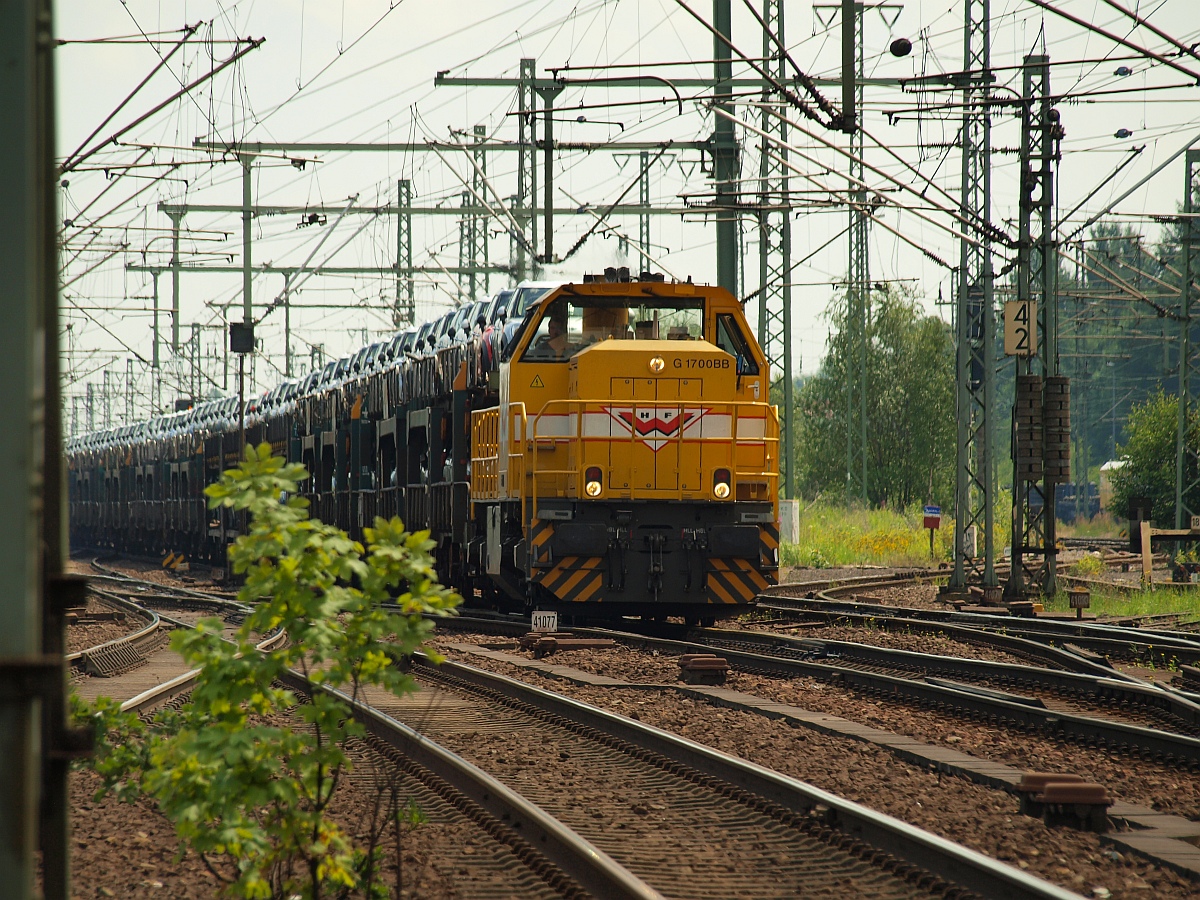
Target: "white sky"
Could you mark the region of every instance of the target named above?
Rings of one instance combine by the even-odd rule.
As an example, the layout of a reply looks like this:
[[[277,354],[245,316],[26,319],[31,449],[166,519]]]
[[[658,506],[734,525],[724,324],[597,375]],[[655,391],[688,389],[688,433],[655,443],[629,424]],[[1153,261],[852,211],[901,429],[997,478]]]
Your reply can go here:
[[[515,91],[503,87],[434,88],[435,72],[478,77],[517,77],[521,57],[535,58],[538,68],[675,63],[646,71],[672,78],[710,76],[713,40],[675,0],[532,0],[508,2],[192,0],[186,3],[108,0],[60,0],[56,31],[68,41],[132,35],[133,43],[66,44],[57,51],[60,154],[70,154],[139,83],[172,45],[140,38],[203,21],[201,31],[99,133],[106,138],[229,55],[231,37],[267,37],[262,47],[121,137],[122,144],[154,146],[139,162],[187,162],[175,171],[143,166],[116,180],[107,178],[144,152],[136,146],[108,146],[67,176],[62,213],[68,220],[65,271],[72,395],[111,370],[114,420],[131,403],[139,418],[147,413],[150,393],[144,364],[135,361],[133,390],[124,387],[129,357],[151,358],[151,277],[127,267],[169,263],[168,220],[157,203],[240,204],[240,167],[189,148],[197,138],[233,141],[425,141],[481,125],[497,140],[516,141]],[[1044,29],[1053,67],[1052,88],[1084,95],[1058,104],[1066,131],[1059,177],[1059,212],[1072,210],[1137,146],[1145,150],[1074,215],[1075,224],[1104,207],[1200,132],[1200,94],[1187,77],[1020,0],[992,0],[993,63],[1001,90],[1021,88],[1017,66]],[[325,154],[302,170],[273,158],[255,171],[255,203],[289,205],[394,202],[397,178],[412,179],[416,205],[459,205],[463,185],[435,154]],[[555,137],[572,141],[702,140],[713,132],[713,120],[695,91],[684,90],[684,115],[667,98],[666,88],[634,90],[595,84],[562,92]],[[867,160],[913,185],[917,177],[873,143],[883,142],[912,167],[956,197],[960,164],[953,149],[960,116],[940,108],[916,114],[919,96],[889,87],[867,87]],[[388,311],[396,289],[392,276],[313,276],[293,301],[294,348],[303,363],[313,343],[338,356],[392,331]],[[890,29],[882,9],[867,10],[865,36],[867,75],[898,78],[962,67],[962,2],[905,2]],[[295,215],[255,220],[253,262],[299,266],[326,237],[313,260],[340,266],[390,266],[395,259],[395,222],[387,216],[347,216],[330,236],[327,226],[298,229]],[[844,235],[795,269],[793,351],[807,373],[819,367],[827,332],[821,314],[847,269]],[[636,178],[638,162],[600,151],[559,155],[555,168],[556,206],[611,205]],[[715,281],[715,231],[700,215],[651,219],[654,267],[700,281]],[[204,353],[213,354],[228,305],[230,321],[241,321],[241,276],[185,273],[181,285],[183,337],[204,326]],[[871,228],[871,278],[908,280],[929,304],[952,297],[951,273],[882,228]],[[810,75],[836,77],[841,66],[838,16],[826,27],[808,2],[789,2],[785,8],[787,44],[796,63]],[[185,263],[241,265],[240,217],[192,212],[183,246]],[[1182,158],[1116,208],[1153,238],[1158,227],[1143,216],[1174,213],[1182,188]],[[665,206],[710,189],[695,152],[672,152],[654,168],[650,198]],[[457,265],[458,220],[449,216],[413,218],[414,263]],[[1200,38],[1194,0],[1116,0],[1188,46]],[[1055,6],[1158,53],[1172,48],[1101,0],[1057,0]],[[803,258],[845,229],[848,214],[842,209],[799,209],[793,224],[793,261]],[[946,230],[894,209],[883,220],[940,259],[956,264],[959,247]],[[636,254],[622,261],[615,240],[595,233],[577,256],[551,272],[569,280],[617,263],[640,268]],[[997,153],[993,171],[993,222],[1016,233],[1016,154]],[[276,311],[259,328],[266,350],[254,368],[259,387],[274,383],[283,364],[282,316]],[[456,286],[446,277],[418,276],[418,322],[450,307]],[[829,169],[801,163],[820,182],[841,188],[845,160],[796,132],[792,140]],[[735,0],[733,43],[748,56],[762,54],[761,33],[743,4]],[[503,195],[514,193],[516,153],[496,153],[487,161],[490,175]],[[554,249],[564,253],[595,220],[585,213],[559,219]],[[1011,111],[995,116],[994,145],[1003,151],[1019,146],[1019,127]],[[253,282],[256,309],[280,294],[283,277],[259,272]],[[746,222],[744,289],[757,288],[757,244]],[[496,225],[489,250],[493,262],[507,261],[509,239]],[[757,175],[757,138],[748,134],[742,177]],[[893,59],[886,47],[898,35],[915,43],[909,58]],[[688,0],[692,10],[711,21],[712,3]],[[447,157],[462,176],[471,171],[464,154]],[[637,240],[637,219],[611,222]],[[162,306],[170,304],[170,275],[159,281]],[[941,91],[923,97],[928,104],[957,99]],[[845,136],[807,126],[845,147]],[[886,195],[912,207],[914,198],[889,190]],[[1200,73],[1200,60],[1184,58],[1180,65]],[[1134,69],[1128,78],[1113,75],[1119,64]],[[840,89],[821,88],[839,106]],[[908,111],[889,125],[886,111]],[[575,76],[614,74],[594,69]],[[508,283],[495,275],[492,291]]]

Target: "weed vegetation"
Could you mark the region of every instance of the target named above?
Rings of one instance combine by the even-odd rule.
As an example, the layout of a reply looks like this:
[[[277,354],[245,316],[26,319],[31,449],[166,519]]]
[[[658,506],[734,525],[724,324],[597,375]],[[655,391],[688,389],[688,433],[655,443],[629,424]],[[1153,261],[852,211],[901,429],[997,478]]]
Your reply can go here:
[[[817,502],[801,512],[797,542],[783,544],[781,561],[783,565],[819,568],[866,565],[891,566],[930,566],[929,531],[923,527],[922,506],[914,505],[903,511],[887,509],[848,509],[842,506]],[[949,561],[953,548],[953,520],[943,515],[940,528],[934,533],[934,563]]]
[[[1057,526],[1057,535],[1061,538],[1126,538],[1126,524],[1113,518],[1111,513],[1105,511],[1090,519],[1081,519],[1069,524],[1060,521]]]
[[[1091,593],[1089,613],[1101,617],[1114,617],[1171,614],[1178,614],[1191,619],[1200,619],[1200,593],[1193,589],[1180,589],[1161,584],[1155,589],[1126,593],[1095,591]],[[1057,596],[1042,601],[1048,611],[1071,612],[1066,592],[1061,590]]]

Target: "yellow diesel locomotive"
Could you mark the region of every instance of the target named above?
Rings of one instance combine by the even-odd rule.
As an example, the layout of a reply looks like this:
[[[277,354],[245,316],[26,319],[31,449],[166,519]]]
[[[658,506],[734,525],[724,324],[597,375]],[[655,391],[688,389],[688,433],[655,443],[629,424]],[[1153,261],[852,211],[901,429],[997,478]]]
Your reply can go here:
[[[526,321],[506,362],[499,365],[497,403],[472,411],[471,494],[477,540],[477,565],[510,597],[546,607],[586,612],[709,619],[745,608],[763,588],[777,579],[779,419],[768,398],[769,371],[736,300],[721,288],[682,283],[590,279],[546,294]]]

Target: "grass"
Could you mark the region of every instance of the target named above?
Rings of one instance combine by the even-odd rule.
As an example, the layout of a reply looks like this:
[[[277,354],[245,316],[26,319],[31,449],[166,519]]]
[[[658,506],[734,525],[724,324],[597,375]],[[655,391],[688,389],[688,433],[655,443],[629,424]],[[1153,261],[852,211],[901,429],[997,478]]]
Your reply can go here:
[[[822,568],[859,565],[902,566],[924,566],[930,564],[929,533],[923,526],[921,507],[914,507],[907,511],[851,509],[818,503],[801,510],[797,543],[784,543],[781,555],[782,565]],[[943,516],[942,526],[935,534],[933,563],[950,560],[953,540],[953,521]]]
[[[1084,538],[1114,538],[1123,536],[1123,529],[1127,527],[1124,522],[1118,523],[1109,512],[1102,512],[1091,519],[1082,519],[1070,524],[1059,522],[1056,529],[1057,537]]]
[[[1091,593],[1089,613],[1099,616],[1135,616],[1165,614],[1180,614],[1200,619],[1200,592],[1194,588],[1174,589],[1165,585],[1154,590],[1126,593],[1095,591]],[[1043,601],[1047,611],[1070,612],[1069,600],[1064,590],[1054,597]]]
[[[798,542],[782,544],[781,565],[821,568],[870,565],[890,567],[930,566],[929,533],[924,527],[921,506],[904,511],[852,509],[818,502],[800,511]],[[1096,591],[1092,593],[1089,613],[1099,616],[1135,616],[1174,613],[1200,619],[1200,588],[1178,590],[1162,584],[1156,590],[1127,593]],[[1116,536],[1117,526],[1111,517],[1106,514],[1068,527],[1059,522],[1059,536],[1084,537]],[[934,563],[950,562],[953,548],[953,519],[943,516],[940,530],[935,532]],[[1072,565],[1072,573],[1087,578],[1103,578],[1103,566],[1099,558],[1087,556]],[[1069,600],[1064,590],[1044,603],[1048,611],[1070,612]],[[1008,531],[997,528],[995,538],[997,551],[1007,543]],[[996,522],[1007,524],[1007,516],[997,509]]]

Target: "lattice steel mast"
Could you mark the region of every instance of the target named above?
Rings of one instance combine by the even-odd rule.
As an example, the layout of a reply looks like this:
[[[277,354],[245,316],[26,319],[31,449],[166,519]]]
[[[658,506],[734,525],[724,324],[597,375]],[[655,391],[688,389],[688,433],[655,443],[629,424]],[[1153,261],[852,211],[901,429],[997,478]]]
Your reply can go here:
[[[865,172],[863,163],[864,137],[859,121],[863,107],[864,45],[863,2],[842,1],[843,54],[843,130],[850,134],[851,159],[850,164],[849,248],[847,278],[847,325],[851,339],[847,344],[846,397],[847,404],[846,419],[847,436],[846,483],[847,498],[857,497],[865,503],[868,497],[867,408],[867,347],[870,306],[868,217],[866,213],[867,194],[862,188]]]
[[[1180,237],[1181,243],[1180,252],[1181,280],[1178,419],[1176,449],[1175,529],[1190,527],[1191,517],[1200,514],[1199,510],[1188,503],[1188,493],[1195,488],[1200,477],[1200,462],[1197,458],[1200,448],[1189,442],[1189,421],[1192,411],[1190,392],[1193,371],[1197,366],[1196,351],[1200,344],[1195,333],[1196,326],[1193,322],[1193,281],[1200,273],[1200,234],[1195,226],[1196,194],[1200,177],[1200,150],[1187,150],[1185,158],[1184,215]]]
[[[536,222],[537,190],[536,131],[536,94],[534,88],[536,77],[536,64],[533,58],[523,58],[520,62],[520,82],[518,88],[518,133],[519,159],[517,177],[517,193],[514,205],[514,216],[521,227],[524,240],[531,249],[533,258],[529,260],[535,278],[539,267],[537,261],[538,240]],[[518,283],[528,276],[525,246],[514,238],[513,242],[516,262],[516,279]]]
[[[990,416],[994,406],[994,355],[993,280],[991,242],[986,227],[991,215],[991,152],[990,87],[994,77],[990,69],[990,0],[965,0],[964,61],[961,83],[963,99],[960,212],[965,219],[982,224],[977,243],[965,238],[961,241],[958,292],[956,300],[956,360],[957,406],[955,553],[950,589],[964,590],[969,576],[979,579],[985,588],[997,587],[993,533],[994,471]],[[967,557],[968,535],[973,532],[977,538],[973,556]],[[982,542],[982,559],[978,553],[978,542]]]
[[[471,150],[474,160],[471,190],[462,192],[461,205],[464,211],[460,223],[459,262],[459,296],[468,302],[479,298],[478,290],[481,278],[484,297],[489,291],[489,277],[486,271],[480,271],[477,267],[487,267],[489,263],[489,251],[487,235],[487,216],[481,213],[466,212],[477,204],[474,198],[484,196],[487,167],[487,153],[483,147],[486,137],[486,131],[483,125],[475,125],[473,135],[476,146]]]
[[[782,497],[792,497],[794,487],[794,407],[792,367],[791,274],[791,212],[789,196],[788,125],[786,117],[770,115],[767,104],[779,101],[768,86],[763,89],[761,127],[765,134],[760,143],[758,223],[759,229],[759,281],[760,287],[758,323],[759,342],[771,368],[771,396],[779,403],[781,419],[780,483]],[[783,0],[763,0],[763,58],[773,62],[774,75],[782,84],[787,78],[785,53]]]
[[[1060,377],[1057,338],[1057,252],[1053,237],[1054,163],[1058,158],[1062,129],[1051,103],[1049,56],[1031,55],[1024,57],[1020,165],[1019,232],[1017,267],[1017,303],[1037,313],[1035,356],[1017,356],[1017,384],[1013,423],[1014,478],[1012,564],[1005,593],[1012,599],[1022,598],[1029,587],[1038,586],[1048,595],[1056,592],[1055,510],[1056,484],[1069,478],[1069,401],[1066,378]]]
[[[737,296],[739,250],[737,205],[738,201],[739,150],[732,120],[726,116],[716,116],[714,132],[710,140],[710,147],[715,195],[713,206],[715,210],[717,262],[717,283]],[[713,0],[713,26],[717,33],[713,35],[714,59],[714,103],[728,114],[733,114],[731,27],[731,0]]]
[[[397,237],[396,258],[397,262],[396,285],[396,300],[393,318],[394,327],[398,328],[406,324],[413,324],[415,313],[415,287],[413,275],[412,230],[412,215],[410,211],[412,203],[412,185],[410,179],[399,179],[397,185],[397,217],[396,221]]]

